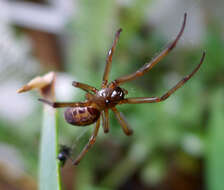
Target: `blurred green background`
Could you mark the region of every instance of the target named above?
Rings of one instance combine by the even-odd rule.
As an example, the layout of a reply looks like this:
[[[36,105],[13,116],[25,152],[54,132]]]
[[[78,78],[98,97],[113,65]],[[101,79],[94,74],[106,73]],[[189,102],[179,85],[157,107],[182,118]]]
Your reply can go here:
[[[117,108],[124,113],[135,133],[130,137],[125,136],[111,111],[110,116],[110,134],[104,134],[101,128],[95,145],[84,158],[78,167],[73,167],[69,161],[62,169],[62,180],[63,188],[67,190],[86,190],[90,189],[109,190],[133,190],[137,189],[152,190],[183,190],[197,189],[222,190],[224,186],[224,87],[224,32],[223,13],[224,3],[220,1],[170,0],[121,0],[113,1],[109,0],[43,1],[5,1],[1,4],[5,8],[0,17],[0,53],[1,57],[0,72],[1,93],[0,112],[0,189],[8,190],[37,189],[38,163],[38,156],[42,116],[42,104],[37,101],[38,93],[32,92],[20,95],[16,94],[16,90],[37,75],[41,75],[51,70],[58,71],[56,85],[56,96],[58,101],[77,101],[84,100],[84,93],[70,86],[73,79],[100,88],[107,53],[112,43],[114,35],[118,28],[124,28],[114,55],[110,79],[112,80],[135,71],[161,51],[176,35],[180,29],[183,18],[184,12],[188,13],[187,24],[184,33],[176,48],[162,61],[143,77],[122,86],[129,91],[128,97],[143,97],[160,96],[193,70],[199,62],[203,51],[207,51],[205,61],[201,68],[191,80],[164,102],[156,104],[122,105]],[[83,128],[74,127],[64,122],[63,110],[59,110],[59,143],[70,145],[75,143],[74,158],[87,142],[92,130],[93,125]],[[45,12],[40,12],[41,7]]]

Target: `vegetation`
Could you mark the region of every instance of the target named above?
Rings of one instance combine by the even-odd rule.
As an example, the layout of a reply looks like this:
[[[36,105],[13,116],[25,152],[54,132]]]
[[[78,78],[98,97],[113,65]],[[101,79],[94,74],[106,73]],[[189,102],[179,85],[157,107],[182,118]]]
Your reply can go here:
[[[118,108],[124,113],[135,133],[130,137],[124,135],[114,115],[110,112],[110,134],[103,134],[102,127],[95,144],[78,166],[72,169],[69,162],[62,170],[62,183],[67,190],[74,188],[80,190],[97,189],[101,190],[126,189],[202,189],[219,190],[223,189],[224,153],[224,116],[224,91],[223,87],[224,81],[224,56],[223,52],[224,44],[219,23],[212,17],[206,22],[204,35],[199,41],[197,46],[189,45],[183,36],[182,44],[178,44],[174,51],[170,54],[146,75],[139,79],[124,85],[129,91],[128,97],[147,97],[161,95],[190,72],[199,62],[203,49],[207,52],[204,64],[196,75],[179,90],[164,102],[156,104],[123,105]],[[114,33],[121,26],[123,30],[113,59],[112,70],[110,76],[111,80],[134,71],[140,67],[162,49],[166,44],[172,40],[165,37],[163,32],[157,32],[146,16],[151,1],[134,1],[128,6],[120,6],[114,1],[104,0],[92,1],[84,0],[79,2],[79,12],[67,27],[71,39],[69,45],[64,71],[75,77],[77,81],[86,83],[98,88],[101,84],[106,54],[111,45]],[[37,158],[39,134],[36,129],[25,135],[9,127],[7,123],[1,121],[0,138],[2,142],[11,144],[20,150],[26,164],[27,172],[37,177]],[[79,138],[76,144],[74,158],[88,140],[93,126],[88,126],[89,129],[74,127],[65,122],[63,116],[63,109],[58,112],[59,139],[60,143],[72,144],[75,138]],[[28,129],[31,120],[35,121],[32,128],[37,127],[42,113],[38,108],[24,124]],[[80,93],[74,97],[74,101],[84,100],[84,93],[80,91]],[[173,37],[178,31],[178,26],[181,26],[181,15],[177,24],[177,30]],[[76,175],[67,172],[69,167]],[[86,133],[79,137],[84,129]]]

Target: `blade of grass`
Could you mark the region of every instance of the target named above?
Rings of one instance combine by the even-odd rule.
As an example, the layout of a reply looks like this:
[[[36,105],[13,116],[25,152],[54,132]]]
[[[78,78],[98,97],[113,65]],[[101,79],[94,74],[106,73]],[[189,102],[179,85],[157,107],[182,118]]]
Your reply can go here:
[[[39,178],[39,190],[47,190],[52,189],[57,190],[61,190],[60,173],[59,163],[56,158],[58,150],[57,151],[58,139],[58,133],[57,116],[57,112],[52,108],[44,105],[43,114],[43,119],[41,137],[40,149]]]

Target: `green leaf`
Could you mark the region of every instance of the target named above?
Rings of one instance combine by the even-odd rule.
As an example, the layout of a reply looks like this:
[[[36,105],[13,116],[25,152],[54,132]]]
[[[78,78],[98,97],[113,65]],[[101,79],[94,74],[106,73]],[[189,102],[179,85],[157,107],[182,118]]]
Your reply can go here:
[[[54,109],[50,107],[44,106],[43,117],[42,132],[41,136],[40,153],[39,174],[39,190],[48,190],[52,189],[57,190],[61,190],[60,173],[59,167],[59,163],[56,158],[57,158],[57,154],[58,137],[57,133],[58,129],[57,124],[57,113]]]

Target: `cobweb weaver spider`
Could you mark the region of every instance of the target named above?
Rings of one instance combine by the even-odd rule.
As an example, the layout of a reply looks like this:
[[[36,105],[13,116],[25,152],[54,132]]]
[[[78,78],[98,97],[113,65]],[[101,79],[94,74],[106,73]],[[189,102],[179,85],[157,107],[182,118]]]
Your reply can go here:
[[[143,75],[150,70],[175,47],[178,41],[182,35],[185,27],[186,23],[187,14],[185,12],[183,22],[180,30],[177,36],[172,43],[168,44],[168,46],[158,55],[148,63],[135,72],[131,74],[117,78],[117,79],[109,83],[108,82],[109,73],[111,68],[112,60],[113,55],[122,29],[119,29],[116,33],[112,46],[108,53],[101,88],[100,90],[96,89],[96,88],[86,84],[74,81],[72,84],[73,86],[81,89],[87,92],[86,95],[86,101],[82,102],[51,102],[47,100],[43,99],[38,99],[41,101],[55,108],[68,107],[64,114],[66,121],[72,125],[83,126],[89,125],[96,122],[93,132],[88,142],[81,152],[73,162],[74,165],[77,165],[83,157],[92,146],[95,142],[99,130],[100,124],[100,118],[102,118],[103,125],[103,129],[105,133],[109,132],[109,114],[108,110],[112,109],[122,128],[124,133],[127,135],[131,135],[133,132],[129,125],[126,121],[122,113],[117,110],[116,105],[127,104],[149,103],[153,103],[160,102],[165,100],[178,89],[190,79],[199,69],[203,62],[205,57],[205,52],[203,52],[200,62],[194,70],[180,81],[172,88],[160,97],[148,97],[124,98],[128,91],[119,87],[124,83],[135,79]],[[65,152],[60,156],[66,156],[66,152]]]

